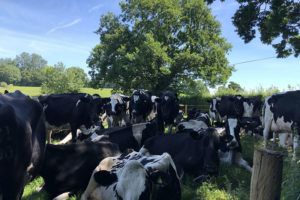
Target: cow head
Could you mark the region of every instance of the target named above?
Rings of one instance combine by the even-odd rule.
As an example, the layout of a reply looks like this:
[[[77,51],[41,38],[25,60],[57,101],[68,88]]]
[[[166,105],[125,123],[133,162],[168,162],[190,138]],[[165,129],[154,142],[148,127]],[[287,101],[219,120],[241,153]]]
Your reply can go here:
[[[130,115],[132,123],[138,123],[145,122],[146,118],[147,115],[151,112],[152,106],[151,98],[151,94],[149,91],[145,90],[135,90],[130,98],[129,107]]]
[[[218,98],[213,98],[210,102],[209,110],[209,114],[210,118],[214,121],[220,121],[220,116],[218,110],[218,104],[220,103],[221,99],[222,98],[216,97]]]
[[[117,157],[109,157],[103,160],[97,168],[91,179],[90,183],[94,181],[94,183],[88,186],[80,199],[85,200],[91,198],[97,200],[97,199],[106,200],[128,199],[141,200],[147,200],[172,199],[179,200],[181,197],[180,182],[176,170],[175,165],[172,160],[170,155],[166,153],[156,156],[146,155],[136,152],[131,152],[128,154],[123,154]],[[93,185],[93,189],[89,187]]]
[[[211,128],[210,128],[198,131],[197,132],[193,131],[190,133],[193,138],[197,140],[201,140],[201,146],[203,154],[203,168],[202,170],[203,174],[216,175],[218,174],[219,162],[218,152],[220,145],[220,141],[219,136],[216,130],[217,129]]]
[[[238,119],[236,118],[228,118],[226,123],[225,126],[226,138],[231,138],[231,140],[228,140],[226,143],[227,147],[230,149],[234,149],[241,148],[240,145],[240,139],[239,135],[240,129],[240,124]]]
[[[176,93],[174,93],[170,91],[165,91],[160,97],[160,105],[163,121],[167,124],[173,124],[175,119],[179,112],[179,101]]]
[[[112,96],[111,94],[110,100],[104,107],[105,110],[107,115],[109,116],[114,115],[118,115],[122,113],[126,112],[127,108],[127,102],[131,99],[128,97],[123,95],[117,94],[113,94]]]

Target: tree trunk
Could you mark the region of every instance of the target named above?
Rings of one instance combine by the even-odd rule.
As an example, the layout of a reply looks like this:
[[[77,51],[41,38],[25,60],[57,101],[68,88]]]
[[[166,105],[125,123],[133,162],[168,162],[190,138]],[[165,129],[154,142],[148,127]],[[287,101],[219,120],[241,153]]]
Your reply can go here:
[[[256,149],[254,153],[253,168],[251,183],[250,196],[250,200],[279,200],[281,191],[282,174],[283,162],[283,156],[281,153],[269,150],[263,149]]]

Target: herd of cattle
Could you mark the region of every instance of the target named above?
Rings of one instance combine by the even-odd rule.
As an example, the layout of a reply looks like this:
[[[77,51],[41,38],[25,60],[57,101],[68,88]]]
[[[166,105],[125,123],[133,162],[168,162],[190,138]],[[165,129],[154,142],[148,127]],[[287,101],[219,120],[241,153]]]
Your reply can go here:
[[[194,181],[199,182],[206,180],[209,176],[218,175],[219,164],[223,162],[241,166],[251,172],[252,168],[242,157],[242,148],[240,140],[241,127],[247,132],[258,134],[262,133],[266,142],[270,132],[281,133],[291,133],[299,129],[300,121],[300,91],[291,91],[267,97],[263,103],[259,97],[253,98],[247,98],[239,95],[218,97],[211,100],[208,114],[196,109],[189,110],[186,120],[179,108],[179,101],[175,93],[167,91],[156,97],[146,90],[135,90],[130,97],[114,93],[110,98],[102,98],[98,95],[78,94],[55,94],[40,96],[36,100],[17,91],[0,95],[0,200],[13,200],[21,198],[25,184],[39,176],[43,177],[44,183],[42,190],[47,192],[50,198],[63,199],[82,190],[81,199],[106,200],[116,200],[181,199],[181,185],[180,181],[184,174],[189,174],[194,177]],[[51,133],[56,129],[67,128],[72,132],[58,145],[51,144]],[[105,119],[109,128],[104,128],[102,124]],[[168,126],[168,134],[164,134]]]

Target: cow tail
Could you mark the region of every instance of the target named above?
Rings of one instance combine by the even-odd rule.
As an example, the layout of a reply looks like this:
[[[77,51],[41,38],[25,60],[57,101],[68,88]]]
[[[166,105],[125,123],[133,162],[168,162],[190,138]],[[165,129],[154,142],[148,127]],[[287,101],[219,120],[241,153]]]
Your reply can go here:
[[[0,163],[3,161],[7,161],[12,159],[14,154],[13,149],[13,138],[14,136],[12,131],[16,126],[16,121],[14,109],[11,106],[7,105],[1,106],[0,104]]]

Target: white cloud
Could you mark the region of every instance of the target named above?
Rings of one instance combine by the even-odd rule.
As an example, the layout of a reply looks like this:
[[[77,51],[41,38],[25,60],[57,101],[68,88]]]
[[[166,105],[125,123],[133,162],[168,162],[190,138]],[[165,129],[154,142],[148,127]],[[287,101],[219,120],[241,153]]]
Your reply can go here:
[[[97,4],[99,5],[96,5],[90,8],[88,11],[90,13],[95,11],[98,10],[104,6],[101,4]]]
[[[82,21],[82,20],[83,19],[79,18],[74,20],[73,21],[66,24],[63,24],[55,27],[51,29],[47,32],[47,34],[52,33],[58,30],[63,29],[74,26],[75,25]]]

